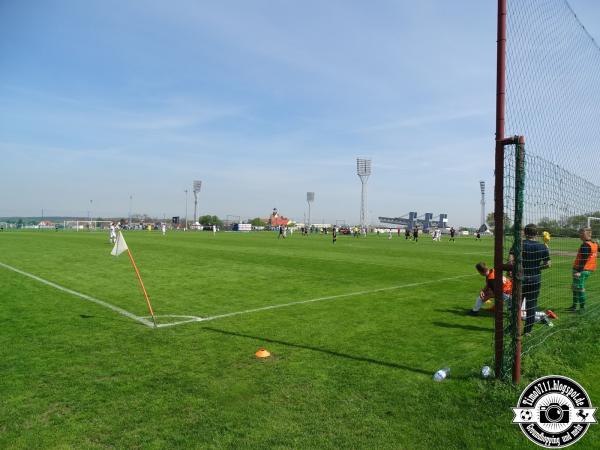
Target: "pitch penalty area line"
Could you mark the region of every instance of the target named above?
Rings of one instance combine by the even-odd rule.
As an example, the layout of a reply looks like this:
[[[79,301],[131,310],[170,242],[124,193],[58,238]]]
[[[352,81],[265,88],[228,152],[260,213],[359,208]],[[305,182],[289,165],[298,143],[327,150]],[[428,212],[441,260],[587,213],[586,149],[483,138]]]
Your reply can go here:
[[[414,287],[454,280],[474,276],[470,274],[427,281],[394,286],[348,293],[321,297],[305,300],[267,306],[240,311],[193,319],[177,322],[159,325],[159,327],[167,327],[179,325],[186,323],[197,322],[203,322],[221,319],[246,314],[276,309],[317,302],[370,294]]]
[[[60,285],[32,274],[0,262],[0,266],[17,273],[35,280],[41,283],[52,287],[59,290],[81,298],[109,309],[122,315],[145,325],[149,327],[153,328],[154,324],[150,321],[136,315],[128,311],[114,305]]]

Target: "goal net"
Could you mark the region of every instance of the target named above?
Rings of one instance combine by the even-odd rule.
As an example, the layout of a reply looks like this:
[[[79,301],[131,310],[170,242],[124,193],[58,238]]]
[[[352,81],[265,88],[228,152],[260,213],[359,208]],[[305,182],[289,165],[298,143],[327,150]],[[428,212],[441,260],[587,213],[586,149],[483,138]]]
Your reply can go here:
[[[600,238],[600,158],[600,52],[600,48],[584,27],[567,2],[560,0],[507,0],[506,51],[506,114],[501,157],[496,159],[496,186],[502,185],[503,195],[495,209],[496,218],[504,218],[495,234],[503,236],[496,243],[496,269],[512,280],[510,308],[496,313],[495,351],[497,376],[518,381],[522,358],[526,358],[545,346],[556,333],[576,329],[584,322],[600,318],[600,280],[591,271],[584,276],[587,260],[581,263],[581,247],[584,242],[580,237],[580,229],[592,228],[592,241]],[[528,237],[523,231],[534,229],[536,234]],[[504,136],[524,136],[511,141]]]
[[[64,230],[87,231],[94,231],[109,230],[110,226],[113,222],[111,221],[85,220],[69,220],[64,222]]]

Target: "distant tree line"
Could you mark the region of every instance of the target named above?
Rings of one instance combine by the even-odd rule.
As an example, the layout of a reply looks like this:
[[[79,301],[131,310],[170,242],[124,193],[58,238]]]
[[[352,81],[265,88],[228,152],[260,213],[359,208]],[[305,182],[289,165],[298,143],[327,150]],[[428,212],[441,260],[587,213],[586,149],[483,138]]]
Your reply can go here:
[[[600,217],[600,211],[596,211],[588,214],[571,216],[563,219],[555,220],[548,218],[542,218],[537,225],[544,230],[550,232],[551,235],[569,237],[578,237],[580,228],[587,227],[588,217]],[[590,225],[594,236],[598,237],[600,233],[600,221],[591,221]]]
[[[536,224],[540,232],[547,231],[553,236],[560,237],[578,237],[580,228],[587,227],[588,217],[596,217],[600,218],[600,211],[584,214],[571,216],[558,219],[553,219],[546,217],[541,218]],[[594,236],[600,237],[600,221],[591,221],[590,225]],[[512,222],[509,216],[505,214],[505,234],[511,234],[513,230]],[[488,224],[493,231],[494,228],[494,214],[490,213],[487,217]]]

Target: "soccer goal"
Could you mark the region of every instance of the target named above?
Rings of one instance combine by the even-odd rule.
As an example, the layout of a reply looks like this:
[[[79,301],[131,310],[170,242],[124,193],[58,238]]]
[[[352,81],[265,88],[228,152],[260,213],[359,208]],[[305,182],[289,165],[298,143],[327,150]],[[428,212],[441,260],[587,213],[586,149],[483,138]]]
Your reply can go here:
[[[81,220],[68,220],[64,222],[64,229],[68,230],[83,231],[87,231],[108,230],[112,222],[110,221]]]
[[[587,228],[591,228],[591,222],[595,220],[598,221],[600,221],[600,217],[588,217],[587,220]]]

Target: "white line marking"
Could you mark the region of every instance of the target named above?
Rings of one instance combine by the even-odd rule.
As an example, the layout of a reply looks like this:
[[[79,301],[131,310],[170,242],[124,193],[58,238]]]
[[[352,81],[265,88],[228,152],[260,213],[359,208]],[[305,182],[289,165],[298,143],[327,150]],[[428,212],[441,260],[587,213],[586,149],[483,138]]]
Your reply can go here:
[[[157,328],[169,327],[184,324],[186,323],[197,322],[203,321],[204,319],[200,317],[194,317],[196,318],[186,320],[169,323],[161,324],[157,324]]]
[[[190,316],[182,316],[166,315],[160,317],[179,317],[186,318],[186,320],[162,324],[158,324],[156,328],[162,328],[175,326],[187,323],[210,321],[240,315],[269,310],[316,302],[369,294],[413,287],[453,280],[467,277],[471,277],[474,275],[462,275],[458,276],[440,279],[376,289],[322,297],[312,299],[273,305],[206,317]],[[151,328],[155,328],[153,322],[143,317],[137,316],[123,309],[103,301],[87,295],[59,285],[50,281],[0,262],[0,266],[60,290],[71,294],[105,307],[145,325]]]
[[[162,318],[166,317],[175,318],[198,319],[201,319],[201,317],[190,315],[155,315],[156,318]],[[142,318],[149,320],[153,317],[151,316],[146,316]]]
[[[464,275],[421,282],[376,289],[322,297],[306,300],[292,302],[256,308],[235,312],[216,315],[202,318],[202,317],[179,322],[158,325],[160,327],[169,327],[185,323],[210,321],[239,315],[275,309],[298,305],[347,297],[363,295],[412,287],[452,280],[475,276],[471,274],[469,275]]]
[[[551,271],[552,267],[552,266],[557,265],[559,264],[572,263],[572,258],[571,258],[567,260],[555,261],[557,260],[552,260],[552,265],[550,268]]]
[[[202,317],[186,315],[158,315],[154,317],[156,317],[157,321],[161,318],[169,317],[172,318],[184,318],[185,320],[174,322],[162,324],[157,324],[157,328],[161,328],[166,327],[173,326],[186,323],[202,321],[203,319]],[[149,321],[151,318],[151,316],[143,318]]]
[[[59,290],[60,290],[107,308],[129,318],[152,328],[155,326],[152,322],[133,314],[128,311],[103,301],[87,295],[62,286],[29,273],[0,262],[0,266],[30,278]]]

